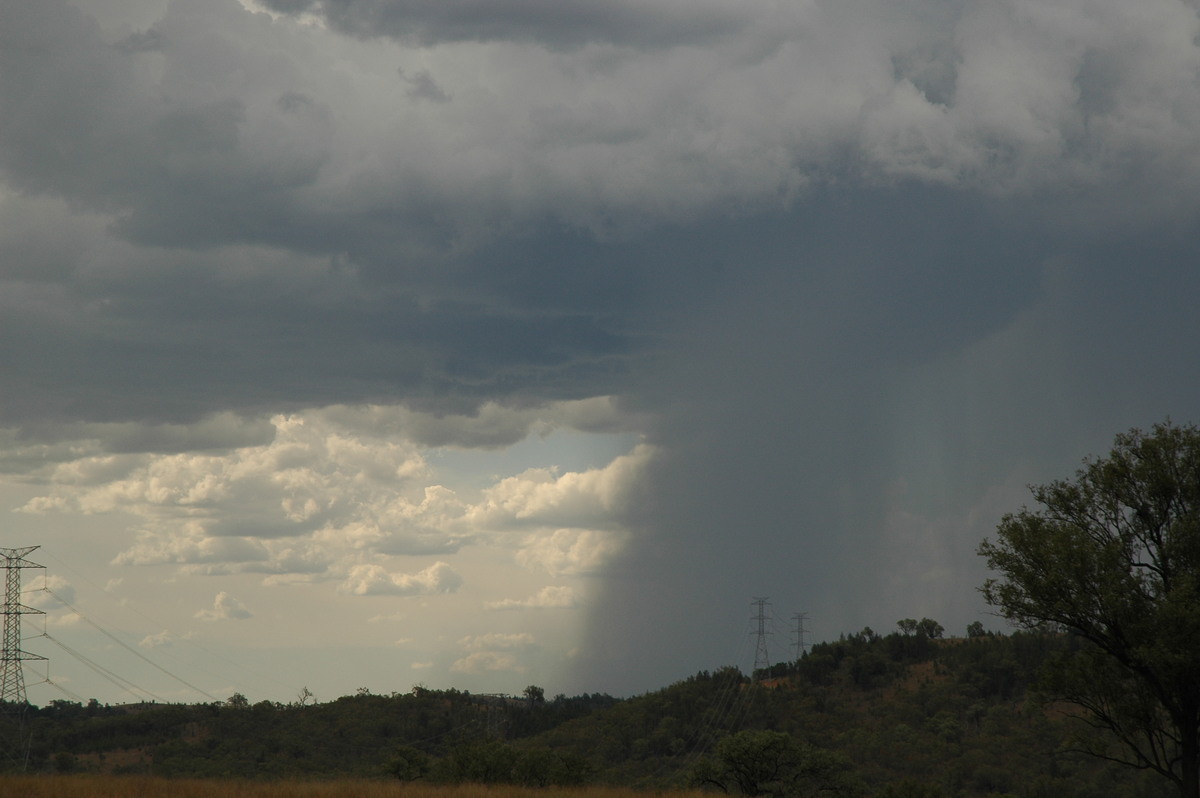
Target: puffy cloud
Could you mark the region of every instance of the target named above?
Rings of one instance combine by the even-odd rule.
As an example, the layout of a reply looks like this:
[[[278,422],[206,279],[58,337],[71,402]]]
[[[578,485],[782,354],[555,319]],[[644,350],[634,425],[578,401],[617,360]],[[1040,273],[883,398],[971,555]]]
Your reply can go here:
[[[523,599],[507,599],[485,602],[484,608],[491,610],[566,608],[573,608],[579,606],[579,600],[575,590],[568,586],[546,586],[533,595]]]
[[[597,572],[622,552],[630,538],[629,533],[622,531],[583,529],[558,529],[547,535],[530,536],[516,554],[516,561],[524,567],[544,569],[553,575],[573,575]]]
[[[469,653],[465,656],[454,661],[450,667],[451,671],[474,674],[495,671],[525,672],[526,668],[519,659],[520,653],[536,649],[534,637],[527,633],[489,633],[478,636],[468,636],[461,639],[458,644]]]
[[[270,557],[268,550],[262,542],[247,538],[217,538],[186,534],[167,536],[152,534],[142,534],[137,544],[115,557],[112,564],[121,565],[247,563],[260,563],[268,561]]]
[[[59,574],[44,574],[42,578],[36,581],[41,583],[40,587],[30,588],[22,597],[21,602],[33,608],[49,612],[65,609],[64,604],[74,604],[76,595],[75,587]]]
[[[253,617],[252,613],[243,605],[241,601],[223,591],[216,594],[212,608],[199,611],[193,616],[203,621],[234,620],[244,620]]]
[[[525,649],[533,646],[535,642],[533,636],[527,633],[489,633],[478,636],[465,636],[459,640],[459,645],[469,651],[478,651],[498,649]]]
[[[406,613],[391,613],[387,614],[379,614],[368,618],[368,623],[398,622],[403,621],[408,617]]]
[[[396,499],[381,504],[370,517],[338,527],[326,527],[316,534],[317,540],[342,543],[356,549],[368,549],[385,554],[429,555],[454,553],[463,544],[470,542],[472,535],[461,519],[469,506],[460,500],[452,490],[440,485],[425,487],[420,502]]]
[[[167,630],[163,630],[159,632],[145,636],[138,644],[139,647],[148,649],[157,648],[168,648],[174,646],[174,636]],[[215,613],[215,610],[205,610],[201,613]],[[219,604],[219,595],[217,604]],[[205,617],[206,620],[210,618]]]
[[[510,652],[478,651],[458,659],[451,663],[450,670],[454,672],[477,674],[493,671],[508,671],[522,673],[527,669],[521,665],[517,657]]]
[[[452,525],[463,509],[449,492],[430,485],[418,502],[407,499],[404,492],[426,474],[425,461],[414,445],[401,440],[365,438],[346,434],[317,417],[277,416],[272,421],[273,434],[268,444],[240,447],[224,454],[184,453],[165,455],[96,455],[58,464],[47,477],[56,493],[33,498],[22,509],[28,513],[71,509],[86,513],[124,512],[141,518],[144,527],[138,543],[116,559],[122,564],[256,562],[269,572],[291,569],[310,573],[321,568],[320,558],[310,547],[286,541],[319,533],[320,540],[358,547],[374,546],[389,553],[451,552],[459,544]]]
[[[353,567],[340,588],[342,592],[363,596],[376,595],[420,596],[455,592],[463,583],[462,577],[445,562],[439,561],[414,574],[390,573],[380,565],[366,564]]]
[[[84,619],[69,606],[76,603],[76,590],[70,582],[60,575],[42,571],[42,577],[33,584],[41,583],[41,587],[32,587],[23,592],[20,600],[26,605],[44,612],[46,625],[51,628],[75,627]]]
[[[641,443],[631,453],[616,458],[605,467],[558,475],[553,468],[530,469],[516,476],[503,479],[485,491],[484,500],[467,515],[475,524],[486,527],[510,525],[533,525],[552,526],[560,524],[611,524],[619,521],[619,514],[634,492],[645,469],[657,451],[651,446]]]
[[[194,574],[262,573],[272,582],[341,577],[350,593],[422,592],[423,587],[403,576],[394,585],[382,571],[351,571],[365,556],[447,556],[478,540],[524,549],[523,562],[543,565],[556,574],[597,569],[620,545],[624,511],[655,451],[645,444],[597,469],[562,473],[552,468],[531,469],[486,488],[479,503],[467,502],[449,487],[433,483],[424,450],[407,436],[441,429],[433,438],[485,447],[563,428],[623,431],[631,425],[608,396],[523,409],[486,405],[473,415],[440,417],[395,406],[331,407],[272,417],[268,442],[217,452],[99,454],[95,438],[82,442],[77,460],[64,458],[41,473],[51,492],[30,498],[20,509],[24,512],[126,513],[138,519],[137,540],[112,560],[117,565],[177,565]],[[220,425],[229,430],[257,428],[223,418]],[[559,532],[566,523],[576,532]]]

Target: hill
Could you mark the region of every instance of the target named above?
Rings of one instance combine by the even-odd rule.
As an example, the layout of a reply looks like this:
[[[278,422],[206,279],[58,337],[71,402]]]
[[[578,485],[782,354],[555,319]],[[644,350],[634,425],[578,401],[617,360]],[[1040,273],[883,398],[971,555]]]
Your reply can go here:
[[[239,696],[215,704],[108,706],[60,701],[26,710],[27,749],[16,747],[13,715],[3,717],[8,768],[50,772],[86,771],[181,776],[258,778],[376,776],[443,781],[518,782],[532,785],[597,783],[654,788],[721,782],[715,775],[737,743],[787,742],[791,755],[822,763],[842,793],[907,798],[1010,796],[1068,798],[1118,793],[1133,798],[1163,795],[1162,786],[1146,775],[1071,751],[1073,735],[1087,734],[1087,726],[1059,707],[1038,702],[1032,688],[1040,664],[1074,644],[1069,637],[1023,633],[942,639],[940,626],[932,623],[883,637],[868,629],[812,648],[801,660],[748,676],[731,667],[702,672],[655,692],[623,700],[600,694],[546,699],[533,685],[519,698],[414,687],[410,692],[379,695],[365,691],[317,705],[252,703]]]

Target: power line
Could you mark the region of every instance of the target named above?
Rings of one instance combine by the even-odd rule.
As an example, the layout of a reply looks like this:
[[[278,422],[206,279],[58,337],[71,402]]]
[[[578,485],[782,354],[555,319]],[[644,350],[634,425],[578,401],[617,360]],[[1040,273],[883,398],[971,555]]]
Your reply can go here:
[[[200,652],[209,658],[220,661],[240,671],[247,673],[295,692],[297,686],[287,684],[272,674],[252,668],[239,661],[234,660],[204,646],[189,637],[181,638],[183,644]],[[56,563],[63,570],[69,572],[75,577],[96,589],[100,594],[112,599],[114,594],[109,588],[100,585],[89,577],[87,573],[75,567],[48,551],[44,555]],[[219,676],[190,659],[185,663],[174,657],[166,656],[181,665],[200,670],[212,677],[223,679],[231,679],[236,682],[240,681],[240,677],[223,675]],[[161,621],[143,612],[137,605],[122,605],[122,610],[136,614],[146,621],[161,628],[166,625]],[[129,634],[120,628],[116,630]]]
[[[147,657],[84,615],[76,608],[48,587],[44,587],[44,590],[87,623],[121,647],[169,677],[213,701],[220,701],[216,697],[181,678]]]
[[[45,684],[59,691],[69,699],[77,703],[83,704],[85,700],[84,698],[62,686],[47,677],[35,684]]]
[[[163,701],[160,697],[149,691],[136,685],[104,667],[47,633],[42,635],[48,640],[61,648],[71,656],[120,689],[130,693],[139,701],[145,700],[144,696],[138,693],[144,694],[154,700]]]

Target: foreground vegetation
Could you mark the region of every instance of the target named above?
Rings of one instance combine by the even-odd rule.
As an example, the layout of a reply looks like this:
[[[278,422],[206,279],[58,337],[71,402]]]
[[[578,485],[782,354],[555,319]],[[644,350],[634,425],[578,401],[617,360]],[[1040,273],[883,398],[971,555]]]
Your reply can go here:
[[[232,697],[229,701],[202,705],[147,705],[116,707],[60,701],[27,712],[27,770],[42,774],[28,782],[7,781],[5,794],[70,796],[72,785],[92,785],[84,795],[158,795],[158,781],[123,781],[119,792],[79,774],[170,777],[171,795],[276,796],[393,795],[403,785],[405,796],[462,796],[452,785],[488,783],[488,796],[527,795],[526,790],[556,785],[554,795],[621,795],[599,789],[726,791],[731,794],[877,796],[881,798],[1072,798],[1108,794],[1140,798],[1162,795],[1161,785],[1138,773],[1072,751],[1085,747],[1088,727],[1055,706],[1041,703],[1032,688],[1040,665],[1078,645],[1071,637],[1029,633],[990,635],[974,624],[967,637],[945,639],[938,623],[902,621],[896,633],[881,635],[869,629],[815,646],[802,660],[748,677],[732,667],[701,673],[655,692],[622,701],[603,695],[546,698],[533,686],[521,697],[475,696],[461,691],[417,689],[382,696],[365,690],[327,703],[283,705]],[[16,773],[22,764],[10,746],[8,768]]]
[[[377,780],[353,780],[310,782],[284,780],[274,781],[171,779],[143,776],[56,775],[50,776],[11,776],[0,776],[0,789],[7,795],[18,795],[24,798],[398,798],[545,798],[545,791],[512,786],[465,785],[454,786],[422,785],[405,785]],[[645,793],[620,788],[585,787],[554,791],[563,798],[645,798]],[[669,798],[702,798],[699,791],[672,791]]]

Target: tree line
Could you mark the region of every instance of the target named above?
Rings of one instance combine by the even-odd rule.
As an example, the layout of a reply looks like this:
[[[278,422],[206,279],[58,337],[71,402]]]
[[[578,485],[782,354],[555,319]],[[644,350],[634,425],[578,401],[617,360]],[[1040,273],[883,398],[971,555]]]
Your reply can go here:
[[[1071,719],[1042,702],[1035,690],[1042,665],[1079,644],[1071,635],[1033,631],[945,636],[938,625],[902,623],[886,635],[867,629],[815,645],[799,662],[751,675],[730,666],[697,673],[660,690],[622,700],[600,694],[545,697],[539,688],[508,698],[418,687],[404,693],[378,694],[365,690],[327,702],[255,702],[238,695],[210,704],[119,707],[59,701],[29,709],[25,720],[32,737],[30,768],[43,772],[93,771],[181,776],[262,778],[366,776],[445,783],[480,782],[545,786],[590,783],[650,788],[702,786],[731,794],[892,796],[1092,796],[1119,784],[1124,796],[1160,795],[1143,775],[1070,750]]]

